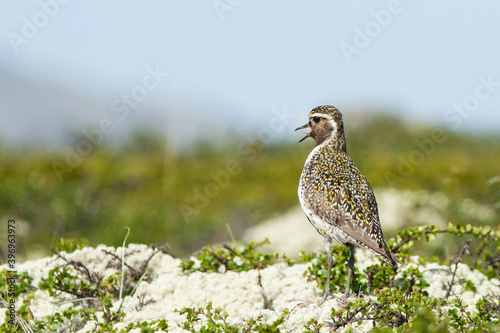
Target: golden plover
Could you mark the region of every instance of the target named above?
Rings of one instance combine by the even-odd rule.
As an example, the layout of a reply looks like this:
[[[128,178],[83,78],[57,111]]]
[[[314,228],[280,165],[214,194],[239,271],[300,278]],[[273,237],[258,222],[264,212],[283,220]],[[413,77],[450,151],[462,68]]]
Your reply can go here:
[[[301,206],[309,221],[323,238],[324,244],[327,254],[328,269],[325,293],[319,305],[330,295],[330,279],[332,264],[331,248],[333,239],[349,247],[350,251],[350,258],[348,262],[348,275],[345,296],[348,296],[351,277],[354,267],[354,255],[355,247],[369,249],[390,266],[395,266],[403,263],[390,252],[384,239],[379,219],[377,204],[373,191],[367,179],[356,167],[347,153],[342,116],[338,109],[332,106],[320,106],[313,109],[309,114],[309,122],[295,130],[311,127],[311,130],[300,142],[311,136],[315,141],[316,145],[307,158],[300,179],[298,190],[298,194]]]

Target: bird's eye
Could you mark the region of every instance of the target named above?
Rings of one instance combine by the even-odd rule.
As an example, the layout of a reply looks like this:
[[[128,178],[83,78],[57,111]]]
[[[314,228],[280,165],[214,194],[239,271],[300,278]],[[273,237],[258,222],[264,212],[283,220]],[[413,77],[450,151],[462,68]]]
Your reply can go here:
[[[316,116],[316,117],[311,118],[314,120],[312,121],[316,123],[319,122],[321,118]]]

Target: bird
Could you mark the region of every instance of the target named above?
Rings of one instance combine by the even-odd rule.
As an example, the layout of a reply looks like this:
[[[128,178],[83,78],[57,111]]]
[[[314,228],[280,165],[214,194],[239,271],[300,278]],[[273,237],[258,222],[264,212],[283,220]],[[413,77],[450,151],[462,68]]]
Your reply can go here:
[[[376,199],[370,183],[354,164],[347,152],[342,115],[338,109],[330,105],[323,105],[311,110],[308,117],[308,123],[295,129],[295,131],[307,128],[311,129],[309,133],[299,141],[299,143],[308,138],[314,139],[316,145],[309,154],[306,160],[299,180],[298,193],[300,204],[308,220],[322,237],[327,256],[328,269],[326,286],[324,295],[319,304],[323,303],[328,296],[332,296],[330,289],[330,279],[333,259],[331,250],[333,239],[345,245],[350,249],[350,257],[348,261],[348,271],[347,282],[344,297],[348,297],[351,278],[354,268],[354,259],[355,248],[361,248],[368,249],[390,266],[395,266],[402,263],[388,248],[383,236]]]

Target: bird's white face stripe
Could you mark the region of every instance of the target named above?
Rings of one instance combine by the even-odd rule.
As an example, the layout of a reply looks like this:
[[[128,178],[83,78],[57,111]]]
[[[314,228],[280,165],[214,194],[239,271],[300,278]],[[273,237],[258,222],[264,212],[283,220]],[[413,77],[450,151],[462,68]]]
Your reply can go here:
[[[331,118],[330,122],[333,128],[333,129],[330,135],[329,139],[334,139],[336,137],[337,131],[337,123],[332,119]]]
[[[317,117],[315,116],[325,118],[329,120],[333,120],[334,119],[330,116],[332,115],[319,113],[315,113],[311,116],[313,117]]]

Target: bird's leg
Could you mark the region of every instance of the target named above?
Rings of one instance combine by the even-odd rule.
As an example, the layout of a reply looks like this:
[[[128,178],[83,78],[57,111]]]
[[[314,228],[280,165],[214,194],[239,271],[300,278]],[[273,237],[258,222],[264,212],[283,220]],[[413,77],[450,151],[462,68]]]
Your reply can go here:
[[[324,296],[318,305],[320,305],[325,301],[328,296],[332,296],[330,289],[330,279],[333,260],[331,250],[331,241],[329,241],[325,239],[324,242],[325,247],[327,254],[327,262],[328,268],[327,275],[327,279]]]
[[[354,270],[354,264],[355,260],[354,256],[355,248],[352,244],[349,244],[350,252],[350,257],[348,263],[348,272],[347,283],[345,293],[345,297],[347,298],[349,294],[349,289],[351,280],[351,276]]]

